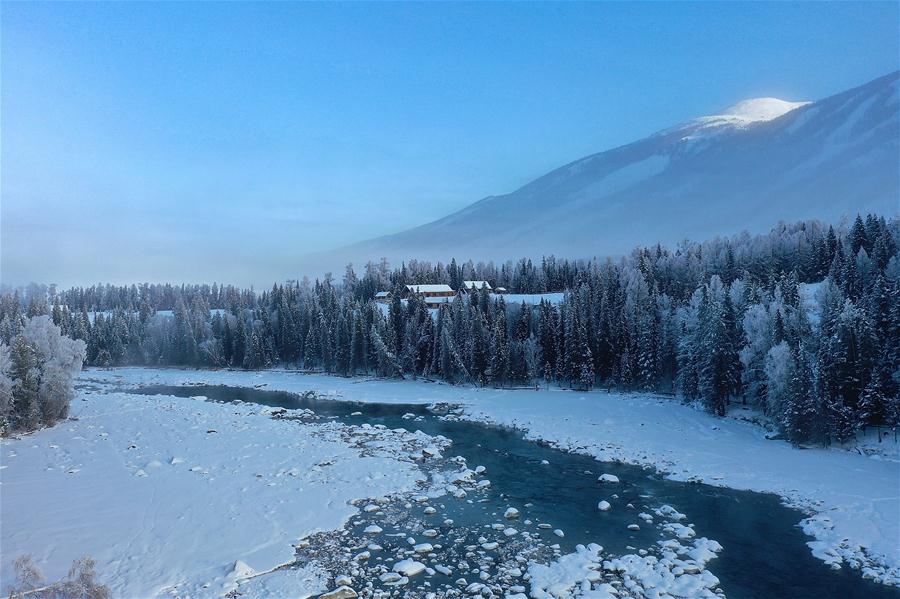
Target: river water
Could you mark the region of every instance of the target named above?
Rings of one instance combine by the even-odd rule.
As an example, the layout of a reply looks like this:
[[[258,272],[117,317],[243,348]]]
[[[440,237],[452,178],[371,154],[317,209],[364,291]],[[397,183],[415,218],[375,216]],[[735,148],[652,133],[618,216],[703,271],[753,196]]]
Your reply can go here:
[[[900,598],[900,590],[868,581],[849,568],[834,570],[812,556],[806,544],[811,539],[796,525],[806,515],[785,506],[773,495],[667,480],[651,470],[615,463],[599,462],[587,456],[567,453],[527,440],[517,431],[435,415],[423,405],[377,404],[303,397],[290,393],[248,388],[216,386],[153,386],[131,392],[189,397],[204,396],[212,401],[230,402],[236,400],[287,409],[305,408],[350,425],[382,425],[451,438],[448,455],[462,456],[470,468],[483,466],[491,484],[475,501],[454,501],[452,497],[430,502],[440,511],[429,520],[421,505],[407,503],[399,507],[405,517],[391,516],[389,507],[373,516],[365,514],[352,520],[343,540],[362,537],[365,526],[377,522],[385,531],[377,540],[387,554],[401,552],[411,531],[433,526],[450,547],[462,547],[491,536],[506,507],[517,508],[532,528],[531,540],[543,542],[534,557],[548,559],[574,551],[578,544],[598,543],[611,555],[633,554],[637,548],[650,547],[662,539],[659,519],[651,524],[637,517],[655,506],[669,505],[686,516],[698,536],[716,540],[724,549],[706,566],[720,581],[718,588],[731,599],[861,599]],[[448,577],[436,572],[416,588],[440,593],[465,573],[468,580],[478,580],[469,572],[456,571]],[[612,487],[597,483],[601,473],[613,474],[621,480]],[[609,511],[599,512],[596,504],[604,498],[613,505]],[[640,523],[640,530],[628,530],[628,524]],[[406,518],[425,523],[412,527]],[[549,523],[551,528],[537,528],[536,523]],[[510,525],[527,528],[518,519]],[[448,564],[461,556],[447,555]],[[553,533],[556,529],[564,532],[563,538]],[[429,541],[416,535],[416,542]]]

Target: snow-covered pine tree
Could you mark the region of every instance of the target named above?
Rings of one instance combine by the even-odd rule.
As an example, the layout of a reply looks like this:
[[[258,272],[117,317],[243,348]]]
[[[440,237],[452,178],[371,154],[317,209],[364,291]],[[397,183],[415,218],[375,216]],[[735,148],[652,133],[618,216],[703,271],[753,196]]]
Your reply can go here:
[[[502,387],[508,380],[508,374],[507,370],[509,347],[506,320],[505,303],[498,302],[494,320],[494,325],[491,337],[490,374],[490,382],[494,385],[499,385]]]
[[[856,413],[858,428],[886,423],[889,419],[888,401],[885,392],[889,379],[888,372],[876,366],[871,373],[868,383],[860,395]]]
[[[12,364],[9,346],[0,339],[0,436],[4,436],[9,432],[11,424],[11,414],[13,406],[13,380],[11,376],[12,370]]]
[[[704,303],[704,292],[702,288],[698,288],[692,295],[687,305],[680,311],[679,318],[681,322],[681,332],[678,344],[678,365],[677,386],[682,396],[690,402],[700,397],[700,386],[701,352],[703,340],[700,316],[702,307]]]
[[[721,416],[725,414],[727,404],[736,386],[737,373],[735,367],[737,360],[736,349],[733,344],[732,333],[729,329],[727,316],[729,300],[721,281],[717,275],[713,275],[706,287],[705,300],[701,306],[700,315],[700,325],[703,351],[699,373],[699,388],[701,399],[711,412]]]
[[[824,420],[825,440],[826,445],[836,442],[843,444],[854,437],[856,430],[852,411],[845,403],[842,397],[828,393],[822,397],[822,416]]]
[[[380,375],[395,378],[404,378],[399,362],[396,356],[385,343],[381,334],[374,323],[370,330],[370,337],[377,360],[376,370]]]
[[[816,399],[813,374],[809,354],[801,347],[797,352],[796,365],[793,369],[792,377],[789,385],[781,422],[781,428],[787,438],[796,445],[814,440],[820,436],[817,421],[820,409]]]
[[[13,338],[10,348],[10,354],[11,366],[9,370],[12,381],[12,394],[13,400],[10,420],[12,429],[33,430],[39,426],[41,414],[38,399],[40,380],[40,366],[37,351],[33,343],[24,336],[20,334]]]

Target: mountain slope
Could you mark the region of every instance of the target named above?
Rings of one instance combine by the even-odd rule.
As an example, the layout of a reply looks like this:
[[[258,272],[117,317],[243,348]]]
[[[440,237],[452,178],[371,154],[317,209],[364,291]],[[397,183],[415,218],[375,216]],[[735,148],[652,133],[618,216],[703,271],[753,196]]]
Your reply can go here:
[[[898,72],[814,103],[794,103],[768,98],[745,101],[715,116],[699,118],[627,145],[587,157],[561,167],[508,194],[488,197],[444,218],[407,231],[357,244],[340,251],[342,259],[358,262],[385,256],[394,261],[405,259],[500,259],[551,254],[579,257],[623,253],[642,243],[674,243],[686,237],[701,239],[718,234],[766,230],[781,220],[812,218],[835,220],[843,215],[869,211],[897,215],[900,195],[900,125],[898,121]]]

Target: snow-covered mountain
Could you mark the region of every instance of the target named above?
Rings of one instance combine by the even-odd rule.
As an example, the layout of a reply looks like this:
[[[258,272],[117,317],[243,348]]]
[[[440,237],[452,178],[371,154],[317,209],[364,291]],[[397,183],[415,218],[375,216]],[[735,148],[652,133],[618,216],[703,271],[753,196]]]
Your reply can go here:
[[[768,230],[780,220],[815,218],[835,221],[844,215],[870,211],[892,216],[900,212],[900,134],[898,89],[900,73],[892,73],[861,86],[816,102],[788,102],[770,97],[743,101],[717,115],[698,118],[627,145],[593,155],[558,168],[511,193],[488,197],[441,219],[403,232],[357,244],[339,251],[340,259],[357,263],[386,256],[393,262],[403,259],[503,259],[548,254],[572,257],[622,254],[638,244],[675,243],[684,238],[703,239],[720,234]]]

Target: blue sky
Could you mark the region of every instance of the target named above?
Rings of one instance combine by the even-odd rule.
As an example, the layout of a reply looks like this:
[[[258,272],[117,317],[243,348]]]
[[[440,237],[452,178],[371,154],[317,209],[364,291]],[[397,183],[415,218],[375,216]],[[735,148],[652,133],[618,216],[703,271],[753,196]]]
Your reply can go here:
[[[2,3],[2,151],[0,167],[3,283],[56,282],[224,281],[262,285],[298,275],[293,266],[298,256],[425,223],[488,195],[508,192],[556,166],[751,97],[774,96],[790,100],[816,100],[898,69],[898,3],[766,3],[528,4],[94,3]]]

